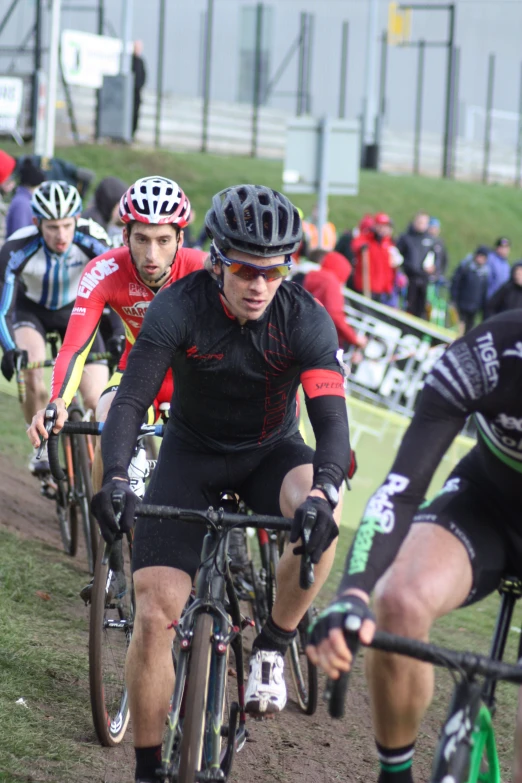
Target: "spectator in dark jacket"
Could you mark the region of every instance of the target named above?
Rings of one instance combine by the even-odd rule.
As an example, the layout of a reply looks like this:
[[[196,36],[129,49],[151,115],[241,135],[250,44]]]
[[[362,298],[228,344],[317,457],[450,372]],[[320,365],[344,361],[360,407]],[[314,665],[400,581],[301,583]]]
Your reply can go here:
[[[475,319],[478,313],[485,313],[487,289],[489,271],[487,265],[489,250],[486,246],[479,246],[471,258],[467,257],[460,263],[455,272],[451,284],[451,297],[458,311],[464,333],[468,332],[474,325]]]
[[[511,248],[511,243],[509,239],[505,237],[500,237],[495,244],[494,250],[489,252],[488,259],[488,272],[489,270],[487,295],[488,299],[492,297],[500,287],[510,280],[510,272],[509,256]]]
[[[407,311],[415,316],[424,318],[426,314],[426,296],[429,276],[434,274],[436,270],[435,265],[434,238],[428,233],[429,219],[429,214],[424,211],[419,211],[414,217],[412,222],[407,231],[400,236],[397,241],[397,247],[404,259],[403,270],[408,278],[408,292]]]
[[[488,317],[509,310],[522,308],[522,260],[515,263],[511,270],[511,279],[500,288],[487,302],[487,313]]]
[[[143,42],[137,39],[134,43],[134,47],[132,59],[132,71],[134,74],[134,95],[133,110],[132,137],[134,138],[137,128],[139,120],[139,114],[141,102],[141,93],[146,81],[146,72],[144,60],[142,56],[143,50]]]
[[[428,232],[434,241],[433,248],[435,255],[435,265],[437,278],[444,277],[446,273],[448,265],[448,256],[445,244],[440,235],[441,231],[441,223],[439,219],[435,217],[430,217],[428,228]]]
[[[19,229],[33,225],[33,214],[31,206],[31,201],[32,195],[37,186],[44,182],[46,178],[45,173],[35,165],[28,156],[17,170],[19,180],[19,184],[11,201],[6,217],[6,238]]]
[[[100,181],[96,189],[92,200],[81,216],[93,220],[103,227],[108,234],[114,246],[118,246],[122,244],[122,232],[123,224],[120,219],[119,214],[119,204],[121,197],[126,191],[128,187],[123,181],[115,177],[106,177]]]

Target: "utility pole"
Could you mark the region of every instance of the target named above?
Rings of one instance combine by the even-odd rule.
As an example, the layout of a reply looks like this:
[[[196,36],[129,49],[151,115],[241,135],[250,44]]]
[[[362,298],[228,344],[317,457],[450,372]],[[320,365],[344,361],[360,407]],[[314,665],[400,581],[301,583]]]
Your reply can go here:
[[[377,111],[376,75],[377,57],[378,29],[378,0],[368,0],[368,17],[366,51],[365,82],[363,117],[363,155],[362,166],[368,168],[376,168],[375,132]]]
[[[49,158],[53,158],[54,152],[56,111],[58,68],[60,26],[61,6],[61,0],[52,0],[51,17],[51,25],[49,53],[48,89],[46,113],[46,129],[45,156]]]

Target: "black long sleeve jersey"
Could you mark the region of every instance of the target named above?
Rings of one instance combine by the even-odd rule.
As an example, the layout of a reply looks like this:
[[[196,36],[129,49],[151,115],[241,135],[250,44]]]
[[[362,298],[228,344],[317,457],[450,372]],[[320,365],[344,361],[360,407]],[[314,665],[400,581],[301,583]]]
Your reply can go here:
[[[356,587],[369,593],[393,561],[410,527],[413,517],[424,497],[432,477],[447,449],[461,429],[468,415],[474,414],[478,429],[478,441],[473,450],[473,464],[480,466],[481,473],[503,498],[520,508],[522,493],[522,310],[512,310],[486,321],[452,344],[439,360],[426,380],[415,414],[401,444],[390,472],[384,482],[369,500],[348,556],[340,590]]]
[[[296,395],[299,384],[303,385],[307,407],[316,438],[315,469],[329,465],[332,478],[339,486],[349,466],[350,452],[343,374],[337,358],[338,344],[335,328],[326,310],[301,288],[290,283],[281,284],[263,317],[241,326],[227,308],[226,302],[208,272],[202,270],[187,277],[157,295],[149,307],[103,431],[102,446],[106,480],[126,473],[140,424],[158,389],[168,368],[173,367],[174,387],[169,424],[178,440],[192,450],[223,454],[256,448],[269,450],[274,445],[298,431]]]

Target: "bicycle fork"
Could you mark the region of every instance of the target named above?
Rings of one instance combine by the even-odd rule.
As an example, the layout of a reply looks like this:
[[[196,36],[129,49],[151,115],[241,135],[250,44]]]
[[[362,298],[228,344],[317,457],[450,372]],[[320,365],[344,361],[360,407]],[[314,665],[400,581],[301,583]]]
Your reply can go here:
[[[473,743],[472,739],[481,704],[482,683],[466,677],[460,682],[455,687],[447,718],[443,726],[435,755],[431,779],[433,783],[440,783],[444,780],[452,780],[458,783],[467,779],[467,772]]]

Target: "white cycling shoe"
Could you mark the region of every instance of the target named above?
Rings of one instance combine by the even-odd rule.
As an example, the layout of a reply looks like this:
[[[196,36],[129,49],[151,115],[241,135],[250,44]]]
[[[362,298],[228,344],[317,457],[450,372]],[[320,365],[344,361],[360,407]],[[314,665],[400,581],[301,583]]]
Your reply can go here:
[[[47,450],[47,445],[46,443],[39,460],[37,458],[37,454],[39,450],[39,447],[34,448],[33,453],[29,461],[28,466],[29,470],[33,475],[38,476],[49,473],[50,472],[50,468]]]
[[[263,715],[280,712],[284,709],[287,699],[287,692],[284,674],[284,658],[279,652],[262,650],[256,650],[250,658],[250,666],[245,698],[246,704],[246,711],[252,714]]]

